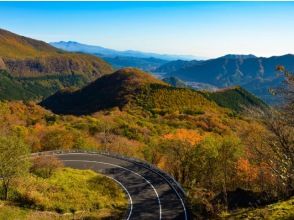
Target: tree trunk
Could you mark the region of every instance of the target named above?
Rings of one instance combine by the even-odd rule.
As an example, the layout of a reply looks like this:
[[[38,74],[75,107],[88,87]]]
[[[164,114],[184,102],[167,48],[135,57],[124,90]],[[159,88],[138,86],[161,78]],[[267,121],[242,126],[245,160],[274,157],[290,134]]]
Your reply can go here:
[[[227,162],[225,159],[224,164],[224,182],[223,186],[224,200],[226,212],[228,209],[228,204],[227,189]]]
[[[287,195],[285,196],[289,197],[293,196],[294,192],[294,180],[291,176],[289,177],[288,177],[286,189],[286,193]]]
[[[223,187],[224,199],[225,211],[229,210],[228,209],[228,204],[227,191],[226,182],[224,182]]]
[[[3,179],[3,185],[2,183],[3,189],[3,199],[6,200],[8,199],[8,183],[7,185]]]

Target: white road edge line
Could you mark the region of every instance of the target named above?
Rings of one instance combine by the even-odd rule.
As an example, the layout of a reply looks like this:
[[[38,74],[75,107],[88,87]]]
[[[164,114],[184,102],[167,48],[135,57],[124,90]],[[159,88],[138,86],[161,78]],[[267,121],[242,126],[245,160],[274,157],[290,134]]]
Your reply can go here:
[[[185,215],[185,220],[188,220],[187,211],[183,200],[175,188],[171,185],[170,186],[177,195],[181,202]],[[76,154],[92,155],[97,155],[107,157],[107,155],[96,154],[84,153],[76,152],[72,153],[70,152],[65,154],[64,153],[58,154],[56,155],[61,155]],[[158,175],[159,175],[168,182],[165,177],[161,175],[161,174],[154,171],[152,172],[154,172]],[[149,169],[147,168],[143,166],[145,169]],[[160,218],[161,220],[161,216],[160,214]],[[156,194],[158,195],[157,192]],[[160,208],[161,210],[161,205]]]
[[[66,160],[61,159],[61,161],[71,161],[82,162],[97,163],[109,165],[121,168],[125,170],[127,170],[141,177],[151,186],[155,193],[156,194],[159,205],[159,214],[160,212],[159,219],[161,220],[162,214],[161,204],[160,199],[158,193],[155,188],[151,183],[150,181],[149,181],[144,177],[138,173],[135,172],[127,168],[117,165],[109,163],[101,162],[97,161],[81,160],[68,160],[64,159]],[[69,155],[67,154],[57,154],[60,155]],[[74,154],[76,153],[71,153]]]
[[[125,191],[128,195],[130,203],[130,210],[128,215],[127,220],[129,220],[132,213],[133,208],[133,204],[131,196],[129,192],[123,184],[119,181],[112,177],[105,175],[104,176],[113,180],[119,184]]]

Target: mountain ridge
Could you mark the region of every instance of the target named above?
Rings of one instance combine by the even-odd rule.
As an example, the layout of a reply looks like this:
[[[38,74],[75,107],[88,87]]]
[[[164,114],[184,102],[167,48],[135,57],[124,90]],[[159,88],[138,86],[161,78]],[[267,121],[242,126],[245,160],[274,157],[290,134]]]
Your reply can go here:
[[[1,69],[6,69],[11,74],[16,77],[29,77],[60,74],[61,75],[80,74],[89,79],[94,79],[106,73],[110,73],[112,70],[111,66],[101,59],[91,55],[71,53],[58,49],[44,42],[12,33],[3,29],[0,29],[0,65]]]
[[[19,35],[0,28],[0,94],[0,100],[38,100],[51,95],[61,88],[72,87],[80,88],[90,82],[103,75],[113,72],[112,66],[103,60],[92,55],[88,55],[84,54],[67,52],[56,48],[42,41],[37,40]]]
[[[61,41],[57,42],[50,42],[49,44],[57,48],[62,49],[69,51],[76,52],[82,52],[86,53],[95,54],[102,57],[105,56],[115,57],[116,56],[126,56],[130,57],[147,58],[153,57],[154,58],[166,60],[186,59],[187,60],[199,59],[201,57],[197,57],[190,55],[177,55],[161,54],[149,52],[145,52],[133,50],[126,50],[122,51],[111,49],[106,48],[104,47],[85,44],[74,41]]]
[[[231,55],[194,63],[191,61],[183,62],[182,64],[178,62],[179,65],[175,68],[170,70],[166,67],[173,66],[172,62],[163,65],[156,70],[155,70],[166,74],[165,77],[173,76],[185,81],[206,83],[220,88],[232,86],[236,85],[240,85],[261,98],[268,103],[275,103],[276,101],[275,97],[269,95],[268,90],[272,87],[278,86],[282,80],[278,75],[277,77],[276,66],[281,65],[285,66],[290,71],[294,71],[294,55],[290,54],[287,54],[282,56],[273,56],[268,58],[247,56]]]

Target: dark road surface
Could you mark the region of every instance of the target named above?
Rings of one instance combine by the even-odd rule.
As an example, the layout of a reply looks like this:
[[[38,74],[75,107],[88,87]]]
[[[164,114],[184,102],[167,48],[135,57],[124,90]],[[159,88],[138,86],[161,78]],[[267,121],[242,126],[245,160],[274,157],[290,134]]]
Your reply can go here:
[[[65,166],[80,169],[89,169],[103,174],[113,179],[120,184],[127,194],[129,199],[129,206],[128,213],[126,213],[126,219],[135,219],[137,220],[146,219],[150,220],[155,219],[179,219],[183,220],[190,219],[185,204],[178,191],[169,184],[165,178],[152,170],[129,161],[104,155],[89,153],[63,153],[55,155],[64,163]]]

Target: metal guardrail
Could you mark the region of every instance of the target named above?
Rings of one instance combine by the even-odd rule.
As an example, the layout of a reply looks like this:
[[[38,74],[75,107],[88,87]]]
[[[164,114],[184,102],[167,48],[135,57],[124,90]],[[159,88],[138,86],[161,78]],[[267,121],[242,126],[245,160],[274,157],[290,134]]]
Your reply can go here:
[[[172,176],[153,165],[146,162],[142,160],[135,158],[128,157],[110,152],[95,151],[77,150],[55,150],[53,151],[49,151],[39,152],[31,154],[31,155],[35,156],[46,155],[56,155],[66,153],[83,153],[94,154],[98,154],[123,160],[136,164],[150,170],[164,178],[167,182],[172,188],[174,190],[180,193],[181,198],[180,199],[186,200],[186,195],[184,190],[181,186]]]

